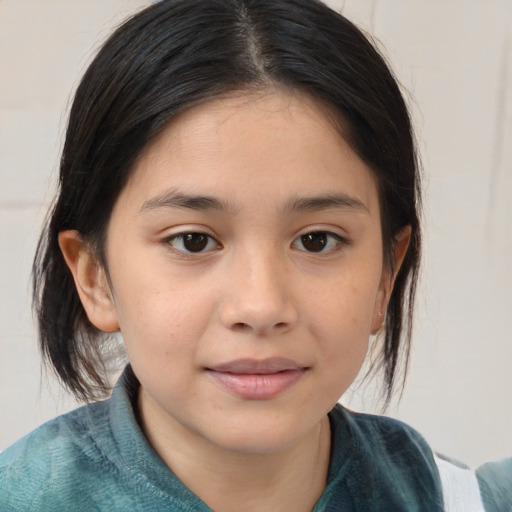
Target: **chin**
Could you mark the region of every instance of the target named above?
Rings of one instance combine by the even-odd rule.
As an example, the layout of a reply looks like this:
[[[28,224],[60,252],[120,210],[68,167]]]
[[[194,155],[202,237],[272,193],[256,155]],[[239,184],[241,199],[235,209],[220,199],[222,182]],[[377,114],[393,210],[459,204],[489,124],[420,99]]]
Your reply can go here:
[[[275,420],[269,423],[260,424],[250,420],[244,424],[227,426],[221,429],[215,437],[211,436],[210,438],[219,448],[233,452],[243,454],[268,455],[281,452],[289,448],[303,437],[310,429],[296,422],[291,422],[291,424],[285,424],[281,421]]]

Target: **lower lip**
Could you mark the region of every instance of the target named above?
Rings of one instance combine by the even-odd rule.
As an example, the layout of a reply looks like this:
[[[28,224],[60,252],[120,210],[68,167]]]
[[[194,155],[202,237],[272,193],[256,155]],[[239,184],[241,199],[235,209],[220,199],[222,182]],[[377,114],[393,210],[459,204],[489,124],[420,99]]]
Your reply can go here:
[[[271,399],[280,394],[295,384],[305,372],[305,370],[292,369],[270,374],[237,374],[224,372],[210,371],[208,372],[215,380],[219,384],[225,389],[241,398],[255,400]]]

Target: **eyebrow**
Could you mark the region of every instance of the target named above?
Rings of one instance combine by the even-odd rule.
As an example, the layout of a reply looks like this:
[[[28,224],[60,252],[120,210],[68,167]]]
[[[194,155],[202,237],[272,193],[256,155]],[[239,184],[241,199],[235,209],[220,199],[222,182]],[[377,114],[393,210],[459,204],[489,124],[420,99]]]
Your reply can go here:
[[[175,208],[196,210],[203,211],[231,211],[235,209],[229,202],[209,196],[190,194],[185,194],[174,191],[170,191],[154,197],[145,201],[139,211],[140,214],[148,210],[152,210],[162,208]]]
[[[210,196],[194,194],[185,194],[174,191],[170,191],[159,195],[145,201],[139,211],[139,214],[149,210],[153,210],[163,208],[171,208],[188,209],[200,211],[224,211],[233,212],[237,210],[232,204],[227,201]],[[368,207],[360,200],[356,198],[343,193],[338,193],[307,197],[303,197],[289,200],[285,203],[284,212],[314,212],[332,209],[340,209],[360,211],[369,213]]]
[[[369,209],[361,200],[343,193],[336,193],[317,196],[293,199],[287,202],[285,206],[285,211],[290,212],[310,212],[321,211],[331,209],[340,209],[360,211],[369,213]]]

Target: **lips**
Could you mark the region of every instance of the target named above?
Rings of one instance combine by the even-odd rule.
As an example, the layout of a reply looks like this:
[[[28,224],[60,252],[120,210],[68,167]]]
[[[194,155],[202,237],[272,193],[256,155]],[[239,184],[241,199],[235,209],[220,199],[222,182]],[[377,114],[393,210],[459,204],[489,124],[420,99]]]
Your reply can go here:
[[[283,358],[274,358],[263,360],[241,359],[207,368],[207,372],[220,387],[240,398],[252,400],[261,400],[274,398],[298,382],[306,372],[307,368],[291,360]]]

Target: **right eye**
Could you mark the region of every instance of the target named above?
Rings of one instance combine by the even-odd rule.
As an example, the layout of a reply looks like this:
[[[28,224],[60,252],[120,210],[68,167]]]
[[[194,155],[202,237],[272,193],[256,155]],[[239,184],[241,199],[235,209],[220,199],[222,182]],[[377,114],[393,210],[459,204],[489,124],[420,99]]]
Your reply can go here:
[[[219,248],[219,243],[213,238],[211,236],[204,233],[196,232],[190,232],[188,233],[182,233],[171,237],[166,240],[166,243],[172,247],[172,248],[185,253],[204,253]]]

